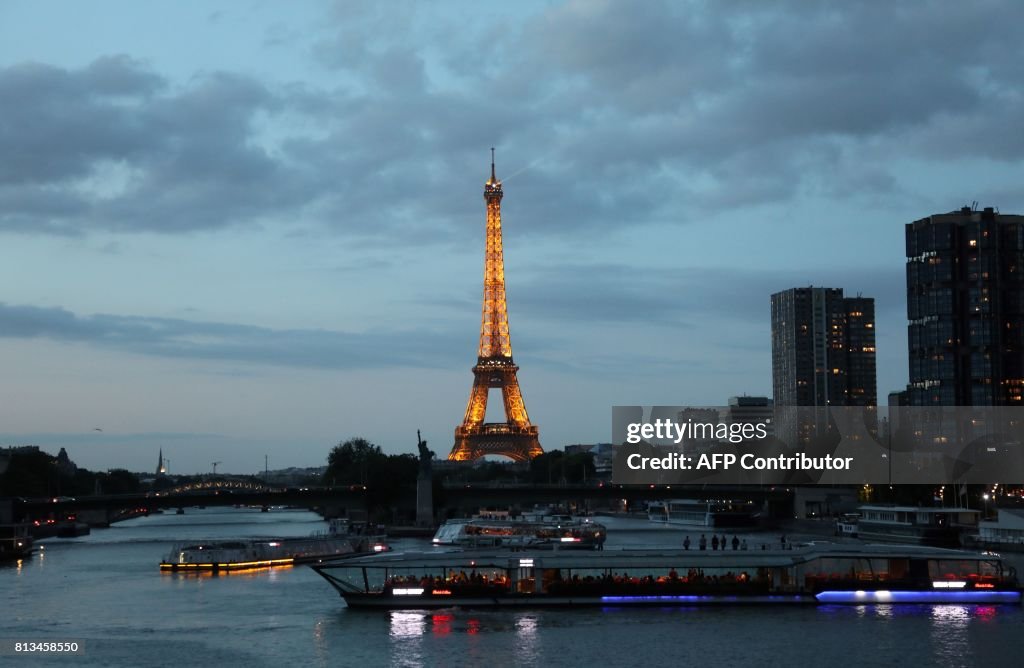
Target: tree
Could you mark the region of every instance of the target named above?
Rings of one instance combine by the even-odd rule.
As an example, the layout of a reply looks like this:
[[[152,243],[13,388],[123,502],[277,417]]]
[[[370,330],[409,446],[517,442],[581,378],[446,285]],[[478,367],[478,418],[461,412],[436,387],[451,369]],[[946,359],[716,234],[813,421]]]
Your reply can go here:
[[[328,467],[325,473],[325,482],[329,484],[367,484],[370,469],[373,463],[383,457],[381,448],[360,437],[356,437],[339,444],[332,449],[328,456]]]
[[[530,477],[532,482],[539,483],[579,483],[594,477],[595,471],[592,453],[584,452],[568,455],[562,450],[552,450],[532,459],[530,463]]]

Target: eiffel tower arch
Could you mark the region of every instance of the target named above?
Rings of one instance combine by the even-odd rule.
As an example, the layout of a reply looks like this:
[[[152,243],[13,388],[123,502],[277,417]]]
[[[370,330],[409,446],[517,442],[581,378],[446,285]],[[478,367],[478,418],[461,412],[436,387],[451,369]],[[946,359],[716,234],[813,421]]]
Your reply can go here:
[[[517,461],[526,461],[543,453],[539,440],[538,428],[530,423],[517,377],[518,367],[513,361],[506,304],[500,203],[503,197],[502,184],[496,177],[492,148],[491,176],[483,188],[487,212],[484,284],[481,329],[477,363],[473,368],[474,380],[463,421],[455,430],[455,443],[448,459],[452,461],[471,461],[486,455],[502,455]],[[505,422],[484,423],[489,391],[493,388],[501,388],[505,415]]]

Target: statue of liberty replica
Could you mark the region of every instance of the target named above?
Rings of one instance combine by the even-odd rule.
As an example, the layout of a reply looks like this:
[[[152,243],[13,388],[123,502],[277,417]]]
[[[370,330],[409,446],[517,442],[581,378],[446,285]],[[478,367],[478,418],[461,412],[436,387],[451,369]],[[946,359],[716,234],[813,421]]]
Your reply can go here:
[[[434,514],[432,494],[433,483],[432,472],[432,461],[435,453],[428,449],[426,441],[422,440],[420,432],[418,429],[417,434],[419,458],[419,472],[417,478],[416,511],[416,526],[430,527],[434,526]]]

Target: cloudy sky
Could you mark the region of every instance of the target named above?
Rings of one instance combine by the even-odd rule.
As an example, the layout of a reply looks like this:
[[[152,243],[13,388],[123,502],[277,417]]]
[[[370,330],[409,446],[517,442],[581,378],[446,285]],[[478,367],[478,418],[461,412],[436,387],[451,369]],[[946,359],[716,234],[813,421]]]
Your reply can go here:
[[[829,3],[691,2],[380,3],[362,2],[32,2],[0,3],[0,443],[67,447],[73,459],[90,468],[152,469],[161,446],[174,472],[254,470],[320,464],[337,441],[361,434],[392,452],[414,452],[416,428],[439,454],[447,453],[468,396],[479,328],[484,222],[482,190],[493,145],[503,181],[506,265],[513,348],[528,409],[547,449],[609,439],[612,404],[722,404],[733,394],[770,394],[769,294],[812,283],[876,297],[880,396],[907,383],[903,224],[971,203],[1024,213],[1024,46],[1019,33],[1024,6],[1014,2]]]

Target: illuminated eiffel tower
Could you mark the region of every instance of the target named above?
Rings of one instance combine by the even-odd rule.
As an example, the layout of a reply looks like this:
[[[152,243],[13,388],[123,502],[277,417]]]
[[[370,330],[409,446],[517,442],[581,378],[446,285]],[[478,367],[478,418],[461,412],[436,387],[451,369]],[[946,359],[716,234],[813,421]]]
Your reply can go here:
[[[473,367],[474,381],[463,422],[455,429],[455,444],[447,459],[454,461],[471,461],[486,455],[503,455],[517,461],[526,461],[543,453],[538,436],[538,428],[530,423],[516,375],[519,368],[513,361],[509,332],[505,287],[500,204],[503,196],[502,185],[495,175],[494,152],[492,147],[491,176],[484,187],[487,216],[483,303],[480,341],[477,364]],[[500,423],[484,423],[490,388],[501,388],[506,420]]]

